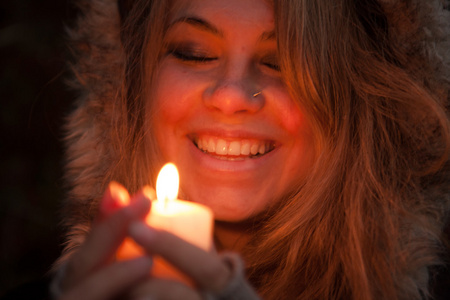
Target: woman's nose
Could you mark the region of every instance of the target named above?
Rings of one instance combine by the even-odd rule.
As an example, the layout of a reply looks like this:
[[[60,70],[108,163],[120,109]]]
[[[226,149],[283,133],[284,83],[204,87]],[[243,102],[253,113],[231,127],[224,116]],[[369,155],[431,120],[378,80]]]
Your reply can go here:
[[[256,89],[252,90],[249,86],[254,86],[245,83],[245,80],[222,80],[204,94],[204,102],[207,107],[211,109],[217,110],[227,115],[232,115],[238,113],[254,113],[260,110],[264,105],[265,100],[264,97],[264,93]]]

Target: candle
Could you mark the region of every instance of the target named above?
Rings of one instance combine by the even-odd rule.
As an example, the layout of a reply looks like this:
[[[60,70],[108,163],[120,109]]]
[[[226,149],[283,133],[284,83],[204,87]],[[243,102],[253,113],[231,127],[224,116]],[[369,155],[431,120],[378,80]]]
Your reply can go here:
[[[171,163],[167,163],[161,170],[158,176],[156,186],[157,200],[153,200],[151,209],[145,220],[147,224],[155,228],[162,229],[172,233],[185,240],[209,252],[212,245],[212,233],[213,215],[211,210],[205,206],[199,204],[177,199],[179,184],[179,178],[176,166]],[[155,257],[151,274],[161,278],[176,279],[189,284],[189,280],[161,258]],[[123,260],[132,258],[143,255],[143,249],[128,237],[122,244],[117,252],[116,256],[118,260]],[[147,193],[146,188],[142,192]]]

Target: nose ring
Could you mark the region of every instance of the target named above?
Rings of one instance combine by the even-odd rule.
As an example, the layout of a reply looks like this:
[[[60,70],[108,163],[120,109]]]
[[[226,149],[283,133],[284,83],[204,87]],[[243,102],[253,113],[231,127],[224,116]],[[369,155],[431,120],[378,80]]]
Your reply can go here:
[[[258,95],[262,94],[262,91],[260,91],[255,93],[251,96],[255,97],[260,96]]]

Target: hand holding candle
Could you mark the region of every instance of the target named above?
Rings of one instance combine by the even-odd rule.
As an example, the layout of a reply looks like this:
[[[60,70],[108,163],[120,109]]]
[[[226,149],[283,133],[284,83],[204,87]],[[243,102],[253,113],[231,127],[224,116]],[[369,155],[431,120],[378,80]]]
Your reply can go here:
[[[212,235],[213,215],[210,209],[202,205],[177,199],[179,182],[178,172],[174,164],[166,164],[159,173],[156,186],[157,200],[153,201],[150,213],[146,216],[146,223],[150,226],[159,229],[165,230],[201,248],[206,251],[209,251],[212,245]],[[143,255],[144,250],[128,238],[119,249],[116,256],[118,260],[124,260]],[[155,259],[155,265],[152,271],[152,275],[165,278],[184,280],[182,276],[161,259]],[[143,192],[146,193],[146,187]]]

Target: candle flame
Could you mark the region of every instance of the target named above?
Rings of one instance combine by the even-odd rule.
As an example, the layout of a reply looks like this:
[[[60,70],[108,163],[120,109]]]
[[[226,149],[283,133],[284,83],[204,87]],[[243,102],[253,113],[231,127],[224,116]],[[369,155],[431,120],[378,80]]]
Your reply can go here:
[[[165,205],[169,201],[177,199],[179,186],[179,177],[178,172],[176,166],[172,163],[166,163],[161,170],[158,176],[156,184],[156,189],[157,199],[160,201],[164,201]]]

